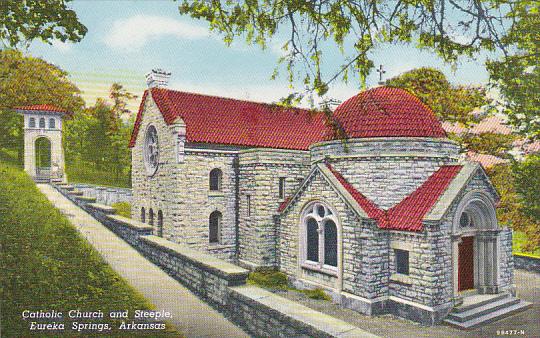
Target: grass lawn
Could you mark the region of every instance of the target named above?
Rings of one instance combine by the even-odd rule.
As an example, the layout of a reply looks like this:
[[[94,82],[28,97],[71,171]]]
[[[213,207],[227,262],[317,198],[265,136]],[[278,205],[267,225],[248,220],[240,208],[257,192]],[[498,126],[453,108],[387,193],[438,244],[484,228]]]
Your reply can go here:
[[[108,318],[109,311],[130,310],[130,318],[126,321],[131,322],[133,311],[139,309],[151,309],[151,305],[106,264],[102,258],[68,221],[39,191],[32,180],[18,167],[8,163],[0,158],[0,317],[1,337],[44,336],[44,332],[29,331],[30,320],[24,320],[20,317],[23,311],[56,310],[64,313],[66,330],[47,332],[55,336],[120,336],[129,337],[142,334],[146,331],[116,331],[121,321]],[[105,318],[96,321],[111,324],[113,331],[106,332],[90,331],[77,332],[70,330],[72,320],[67,317],[67,311],[77,309],[84,311],[95,311],[100,310],[105,314]],[[147,330],[148,337],[177,336],[177,333],[152,330]]]

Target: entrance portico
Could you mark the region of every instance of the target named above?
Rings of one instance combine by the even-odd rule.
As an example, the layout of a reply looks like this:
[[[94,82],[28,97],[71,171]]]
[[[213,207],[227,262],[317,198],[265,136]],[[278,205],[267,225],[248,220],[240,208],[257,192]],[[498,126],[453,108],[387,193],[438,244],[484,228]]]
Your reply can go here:
[[[495,203],[489,195],[482,191],[471,191],[463,197],[456,210],[452,232],[452,240],[454,295],[457,305],[461,302],[464,295],[468,294],[472,290],[479,294],[495,294],[499,292],[499,273],[498,269],[499,261],[499,235],[500,231],[498,227],[495,210]]]

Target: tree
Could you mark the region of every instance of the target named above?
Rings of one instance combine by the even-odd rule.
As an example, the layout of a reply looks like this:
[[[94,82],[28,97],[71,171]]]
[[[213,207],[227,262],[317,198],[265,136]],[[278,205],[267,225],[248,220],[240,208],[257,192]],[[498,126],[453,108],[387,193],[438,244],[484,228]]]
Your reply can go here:
[[[534,193],[540,193],[539,181],[533,170],[528,170],[520,167],[525,166],[531,169],[536,166],[536,174],[540,168],[540,162],[537,155],[535,160],[529,162],[529,164],[521,164],[517,161],[511,165],[507,164],[501,164],[493,167],[487,170],[489,177],[499,193],[501,197],[497,207],[497,218],[502,224],[510,226],[513,229],[525,233],[527,237],[527,241],[524,246],[525,250],[533,252],[540,246],[540,219],[537,214],[539,205],[538,200],[534,198]]]
[[[422,102],[432,108],[441,121],[458,122],[465,126],[478,121],[475,115],[470,113],[475,109],[487,105],[489,101],[486,95],[486,90],[482,87],[475,87],[457,86],[450,84],[445,75],[441,71],[431,68],[419,68],[404,73],[386,81],[386,86],[402,88],[407,90],[418,97]]]
[[[446,61],[455,62],[460,55],[472,55],[481,49],[505,48],[500,39],[503,29],[503,18],[510,9],[505,0],[492,1],[482,0],[463,3],[450,0],[434,0],[412,1],[384,0],[380,1],[366,0],[353,1],[345,0],[246,0],[240,1],[198,0],[184,1],[179,8],[181,13],[208,22],[211,30],[223,34],[226,43],[231,43],[235,38],[244,37],[249,44],[257,44],[264,48],[276,38],[286,36],[282,49],[286,55],[279,59],[280,65],[285,63],[291,84],[298,76],[310,91],[315,91],[320,97],[326,93],[331,82],[340,77],[347,82],[351,70],[358,74],[362,85],[374,64],[369,55],[375,48],[385,43],[415,43],[419,47],[434,51]],[[324,66],[324,46],[336,46],[343,56],[343,64],[336,71],[330,71]],[[304,95],[296,93],[286,99],[285,104],[298,100]],[[276,67],[273,77],[278,76]]]
[[[0,2],[0,39],[4,47],[18,48],[21,44],[28,46],[31,41],[38,39],[50,44],[54,40],[78,42],[84,37],[87,32],[87,28],[79,22],[76,13],[67,7],[67,3],[72,0],[49,0],[45,1],[25,0],[4,0]]]
[[[487,68],[490,73],[492,85],[499,89],[502,97],[505,111],[509,118],[509,122],[517,127],[518,132],[532,140],[540,140],[540,96],[537,91],[540,86],[540,29],[540,4],[536,1],[521,0],[511,4],[512,11],[507,14],[507,21],[510,21],[511,25],[506,34],[501,38],[501,42],[507,45],[513,53],[507,53],[499,60],[492,60],[487,63]]]
[[[116,119],[119,121],[122,115],[130,115],[131,111],[127,107],[127,101],[132,100],[138,98],[138,96],[133,94],[129,92],[119,83],[116,82],[111,85],[109,97],[113,100],[113,104],[112,109],[115,114]]]
[[[0,50],[0,121],[0,148],[18,151],[20,160],[22,160],[23,140],[22,127],[22,117],[13,111],[13,107],[37,104],[52,104],[73,112],[80,110],[84,106],[84,102],[80,95],[80,91],[67,77],[67,73],[55,66],[41,59],[28,56],[23,56],[21,52],[10,50]]]
[[[540,154],[534,154],[526,157],[524,161],[515,163],[513,167],[514,178],[516,183],[516,190],[521,197],[525,213],[530,217],[540,223],[540,175],[539,177],[540,169]]]

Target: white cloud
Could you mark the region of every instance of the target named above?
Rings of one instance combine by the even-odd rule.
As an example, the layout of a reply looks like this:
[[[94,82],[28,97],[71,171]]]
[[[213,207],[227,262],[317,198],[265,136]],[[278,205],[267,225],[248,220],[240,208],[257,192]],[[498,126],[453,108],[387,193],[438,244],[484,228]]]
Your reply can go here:
[[[119,19],[114,22],[112,28],[105,37],[104,41],[107,46],[116,49],[139,49],[151,40],[159,39],[164,36],[173,36],[180,39],[199,39],[206,38],[210,36],[208,29],[163,16],[140,15],[136,15],[125,19]]]

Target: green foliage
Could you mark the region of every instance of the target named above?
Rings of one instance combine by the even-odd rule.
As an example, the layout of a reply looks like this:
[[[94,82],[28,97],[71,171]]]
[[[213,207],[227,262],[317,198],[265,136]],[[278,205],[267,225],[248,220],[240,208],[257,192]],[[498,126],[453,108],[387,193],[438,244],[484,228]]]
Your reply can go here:
[[[23,44],[27,47],[32,40],[39,39],[47,43],[51,44],[53,40],[78,42],[85,36],[87,29],[84,25],[79,22],[76,13],[67,7],[66,3],[72,0],[65,0],[29,1],[4,0],[0,2],[0,39],[5,47],[16,47]]]
[[[511,156],[508,152],[513,148],[512,144],[516,139],[516,135],[507,135],[488,132],[477,134],[468,133],[459,138],[459,142],[467,149],[483,154],[487,154],[503,158],[510,158]]]
[[[277,289],[284,290],[288,289],[288,280],[286,274],[278,271],[270,270],[265,270],[261,271],[251,272],[248,277],[247,281],[249,284],[253,284],[272,289]]]
[[[456,62],[460,55],[470,56],[482,49],[493,50],[500,45],[497,40],[504,28],[500,19],[511,10],[505,1],[485,1],[462,3],[444,0],[406,1],[338,0],[323,0],[301,1],[296,0],[230,1],[184,0],[180,6],[180,13],[208,22],[210,30],[222,34],[225,43],[230,44],[237,38],[243,38],[249,43],[265,48],[275,41],[275,36],[285,36],[287,40],[282,45],[283,55],[277,62],[285,67],[291,85],[297,77],[306,86],[307,90],[321,96],[327,92],[329,84],[338,78],[348,81],[350,71],[356,72],[363,86],[374,64],[372,57],[374,49],[385,43],[415,43],[418,48],[428,49],[435,52],[448,62]],[[338,53],[342,53],[342,65],[336,70],[327,69],[325,56],[335,60]],[[327,55],[322,53],[327,46],[335,48]],[[277,67],[271,78],[278,75]]]
[[[528,243],[530,242],[527,236],[527,234],[521,231],[514,231],[513,234],[513,252],[525,255],[530,255],[535,256],[540,258],[540,247],[536,247],[536,248],[532,250],[528,250]]]
[[[504,164],[498,165],[488,169],[487,172],[492,182],[501,196],[497,209],[497,216],[501,224],[509,226],[515,231],[519,231],[523,233],[527,241],[519,246],[522,252],[534,252],[540,245],[540,221],[532,217],[526,203],[520,190],[525,189],[538,189],[538,175],[534,176],[523,176],[518,162],[512,165]],[[533,205],[539,203],[533,200],[528,202]],[[530,187],[522,186],[523,184],[532,186]]]
[[[127,202],[116,202],[118,203],[113,203],[112,206],[113,207],[116,209],[116,213],[117,215],[129,218],[131,218],[131,204]]]
[[[0,248],[0,282],[2,294],[0,305],[2,309],[1,332],[6,337],[30,336],[29,323],[21,318],[22,310],[56,310],[65,313],[73,308],[88,311],[101,310],[105,313],[127,309],[132,313],[136,309],[150,309],[151,305],[106,264],[101,257],[58,210],[40,193],[31,179],[20,168],[0,162]],[[114,330],[106,335],[125,336],[125,332]],[[114,323],[113,328],[117,327],[119,322],[106,318],[102,321]],[[66,330],[64,335],[71,335],[71,331]],[[62,334],[56,331],[55,335]]]
[[[516,162],[512,168],[516,185],[516,192],[520,195],[524,208],[525,213],[534,220],[540,222],[540,154],[533,154],[528,156],[521,162]]]
[[[293,290],[298,291],[305,294],[308,298],[322,300],[331,300],[331,297],[322,290],[323,289],[318,288],[310,290],[298,290],[288,286],[288,280],[287,275],[281,272],[273,270],[263,270],[261,271],[251,272],[248,277],[247,282],[249,284],[257,285],[266,288],[274,290]]]
[[[11,110],[15,107],[27,105],[52,103],[59,107],[72,111],[77,111],[85,104],[80,95],[80,90],[68,80],[67,73],[41,59],[23,55],[19,52],[11,50],[0,50],[0,122],[0,148],[18,151],[18,159],[22,164],[23,156],[23,117]]]
[[[315,288],[317,289],[305,290],[301,290],[302,292],[308,296],[308,298],[320,300],[324,300],[329,301],[332,299],[325,291],[319,288]]]
[[[485,89],[481,87],[475,87],[455,86],[450,83],[442,72],[436,69],[430,68],[419,68],[404,73],[385,82],[387,86],[401,88],[407,90],[416,96],[425,104],[432,108],[441,121],[458,122],[466,126],[478,121],[471,112],[475,109],[483,106],[489,103],[487,98]]]
[[[501,59],[488,61],[486,65],[490,75],[491,84],[499,90],[505,107],[505,112],[509,118],[509,123],[515,126],[519,133],[531,139],[540,140],[540,95],[537,94],[540,87],[540,29],[540,6],[538,1],[526,0],[521,0],[512,3],[512,10],[507,15],[506,22],[510,23],[510,27],[500,42],[507,45],[508,51]]]
[[[66,165],[66,173],[70,182],[75,183],[83,183],[114,187],[124,187],[128,188],[131,187],[131,178],[127,175],[116,177],[112,175],[110,171],[97,169],[91,162],[71,161]]]

